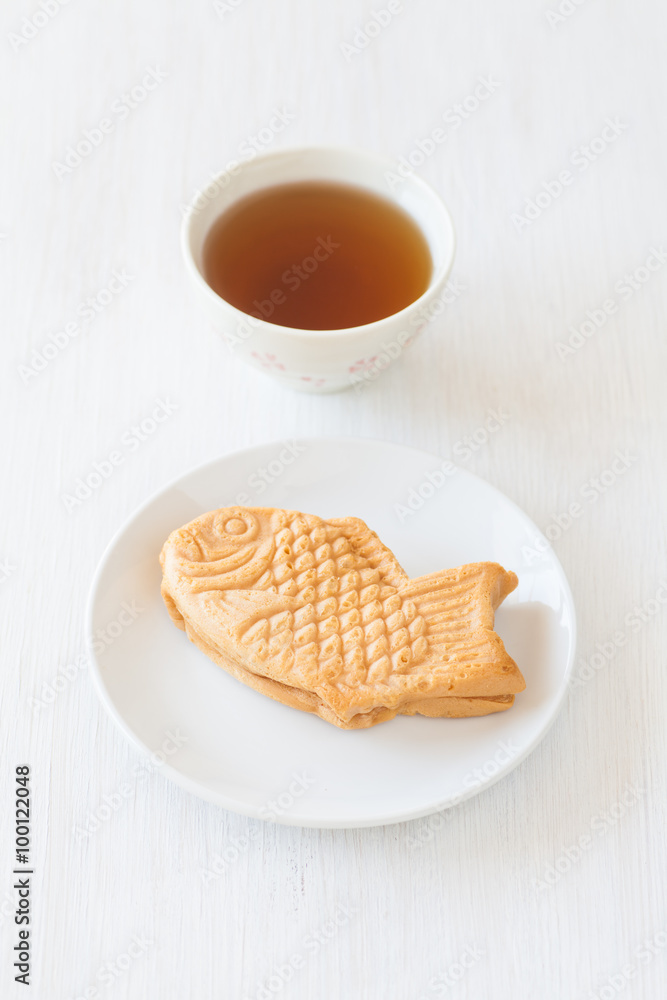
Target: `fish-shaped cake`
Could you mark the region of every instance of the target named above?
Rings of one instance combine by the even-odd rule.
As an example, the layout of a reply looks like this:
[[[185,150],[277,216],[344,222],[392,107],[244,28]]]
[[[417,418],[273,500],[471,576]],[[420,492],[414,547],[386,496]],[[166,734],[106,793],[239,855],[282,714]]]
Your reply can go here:
[[[327,519],[290,510],[233,506],[206,513],[170,534],[161,552],[162,594],[171,618],[203,652],[237,679],[281,702],[315,714],[342,728],[365,728],[403,713],[436,716],[475,716],[508,709],[526,682],[493,629],[495,609],[517,585],[517,577],[495,563],[477,563],[410,579],[381,540],[361,519],[350,517]]]

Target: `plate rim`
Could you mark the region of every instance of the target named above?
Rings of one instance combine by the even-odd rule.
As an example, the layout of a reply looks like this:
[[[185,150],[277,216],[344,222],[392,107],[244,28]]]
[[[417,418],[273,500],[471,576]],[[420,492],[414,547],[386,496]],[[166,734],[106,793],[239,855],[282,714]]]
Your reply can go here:
[[[164,761],[159,770],[165,777],[198,798],[252,819],[292,827],[316,829],[356,829],[380,827],[421,819],[457,806],[486,790],[507,776],[527,758],[546,737],[560,713],[569,690],[576,655],[578,632],[575,602],[570,585],[559,558],[548,540],[529,516],[515,501],[486,479],[435,453],[406,444],[373,437],[345,435],[321,435],[293,438],[296,442],[309,444],[320,443],[367,444],[407,450],[438,462],[449,461],[456,471],[477,482],[498,496],[535,529],[536,536],[547,543],[551,560],[563,592],[570,616],[569,645],[561,690],[552,705],[546,722],[526,747],[496,773],[474,785],[423,808],[357,820],[335,819],[299,818],[287,812],[270,821],[259,814],[259,810],[228,794],[215,793]],[[102,704],[116,725],[133,746],[146,756],[155,752],[142,741],[119,712],[104,684],[97,654],[93,650],[93,616],[100,583],[108,561],[121,537],[154,502],[192,476],[229,460],[274,446],[284,445],[286,438],[274,439],[220,454],[215,458],[192,466],[154,491],[127,516],[113,534],[100,556],[90,584],[86,603],[84,623],[85,643],[95,688]]]

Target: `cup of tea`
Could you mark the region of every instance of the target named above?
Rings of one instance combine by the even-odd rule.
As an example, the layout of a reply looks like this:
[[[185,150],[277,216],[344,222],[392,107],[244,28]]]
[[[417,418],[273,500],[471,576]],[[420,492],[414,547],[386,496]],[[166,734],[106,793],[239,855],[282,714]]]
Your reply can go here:
[[[340,148],[308,147],[279,150],[233,166],[215,177],[187,208],[182,227],[182,250],[200,302],[213,325],[240,358],[292,388],[312,392],[331,392],[365,384],[398,359],[432,317],[452,266],[456,242],[451,218],[441,199],[429,185],[413,174],[399,176],[394,162],[369,152]]]

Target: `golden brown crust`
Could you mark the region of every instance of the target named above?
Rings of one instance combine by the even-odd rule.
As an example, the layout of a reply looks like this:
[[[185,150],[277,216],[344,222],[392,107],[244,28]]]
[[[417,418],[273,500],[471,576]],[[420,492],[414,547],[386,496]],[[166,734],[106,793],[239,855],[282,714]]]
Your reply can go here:
[[[163,596],[172,619],[207,656],[243,682],[282,703],[317,714],[342,728],[364,728],[400,714],[459,717],[506,710],[526,683],[493,628],[495,607],[517,586],[516,576],[495,563],[476,563],[411,580],[376,534],[358,518],[323,519],[293,511],[238,507],[209,512],[170,535],[161,554]]]
[[[351,729],[367,728],[380,722],[394,718],[397,714],[410,715],[418,714],[434,718],[448,717],[453,718],[480,716],[506,710],[513,704],[514,695],[494,698],[435,698],[417,701],[403,706],[400,711],[378,708],[368,713],[358,714],[346,721],[338,717],[313,694],[255,674],[234,662],[211,646],[191,627],[186,626],[186,633],[191,641],[214,662],[236,679],[255,690],[286,706],[315,714],[340,728]]]

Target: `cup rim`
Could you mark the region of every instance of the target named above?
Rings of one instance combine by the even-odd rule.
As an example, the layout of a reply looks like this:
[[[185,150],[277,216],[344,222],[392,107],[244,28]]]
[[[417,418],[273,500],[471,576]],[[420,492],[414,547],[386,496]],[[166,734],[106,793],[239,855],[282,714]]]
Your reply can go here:
[[[212,302],[221,303],[242,321],[250,322],[255,328],[264,328],[269,332],[279,333],[296,339],[327,336],[342,337],[374,332],[388,322],[412,312],[427,300],[449,275],[454,260],[456,248],[456,233],[450,211],[440,194],[427,182],[412,173],[407,180],[421,188],[440,208],[449,227],[450,245],[449,251],[438,268],[433,273],[426,289],[419,297],[400,310],[373,322],[350,327],[315,330],[280,325],[251,315],[242,311],[218,294],[207,282],[196,263],[191,245],[191,234],[193,222],[199,213],[193,210],[198,194],[189,203],[187,212],[182,221],[180,234],[181,250],[187,268],[197,284]],[[396,167],[395,162],[388,157],[371,150],[350,146],[305,144],[280,148],[263,153],[240,164],[241,168],[286,155],[313,153],[323,153],[342,154],[372,162],[388,170]],[[209,184],[214,184],[229,173],[229,168],[220,171],[211,177]],[[413,220],[428,241],[427,235],[417,221]],[[383,196],[392,201],[391,195]]]

